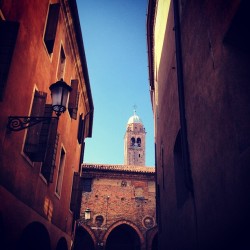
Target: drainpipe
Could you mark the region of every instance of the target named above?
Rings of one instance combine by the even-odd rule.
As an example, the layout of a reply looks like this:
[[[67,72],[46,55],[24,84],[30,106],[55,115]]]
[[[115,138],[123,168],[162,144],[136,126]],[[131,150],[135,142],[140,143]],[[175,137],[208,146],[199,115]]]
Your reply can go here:
[[[186,184],[192,196],[194,210],[195,224],[195,228],[196,248],[198,244],[198,237],[197,232],[198,234],[197,212],[195,199],[194,192],[192,176],[190,162],[189,148],[188,143],[187,128],[187,124],[185,114],[185,96],[184,92],[183,69],[182,52],[181,41],[180,21],[179,8],[179,0],[173,0],[174,16],[175,43],[176,51],[176,62],[178,87],[179,109],[180,118],[181,132],[180,130],[181,135],[181,139],[183,154],[183,161],[185,166]]]
[[[181,38],[180,26],[179,9],[179,5],[178,0],[173,0],[174,12],[174,21],[175,39],[176,53],[177,75],[178,86],[179,108],[180,119],[181,131],[181,138],[183,153],[183,160],[185,165],[186,173],[186,178],[188,179],[187,183],[186,183],[189,190],[193,193],[193,186],[191,174],[190,164],[189,153],[187,135],[187,126],[185,114],[185,97],[184,92],[183,71],[182,55]]]

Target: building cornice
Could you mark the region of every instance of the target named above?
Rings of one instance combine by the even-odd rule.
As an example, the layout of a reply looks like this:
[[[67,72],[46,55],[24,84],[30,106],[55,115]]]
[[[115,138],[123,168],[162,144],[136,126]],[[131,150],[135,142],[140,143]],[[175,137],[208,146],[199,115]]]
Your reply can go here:
[[[110,173],[114,172],[119,173],[117,172],[124,173],[137,173],[154,175],[155,173],[155,167],[138,166],[130,165],[116,164],[118,165],[108,164],[91,164],[85,163],[83,164],[82,165],[82,172],[93,171],[106,172],[110,172]]]

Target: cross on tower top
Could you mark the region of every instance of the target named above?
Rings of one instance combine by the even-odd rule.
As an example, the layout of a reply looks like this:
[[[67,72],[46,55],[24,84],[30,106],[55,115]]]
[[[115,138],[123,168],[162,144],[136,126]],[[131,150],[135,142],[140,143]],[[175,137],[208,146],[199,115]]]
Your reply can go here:
[[[137,105],[135,104],[133,105],[134,111],[134,115],[136,112]]]

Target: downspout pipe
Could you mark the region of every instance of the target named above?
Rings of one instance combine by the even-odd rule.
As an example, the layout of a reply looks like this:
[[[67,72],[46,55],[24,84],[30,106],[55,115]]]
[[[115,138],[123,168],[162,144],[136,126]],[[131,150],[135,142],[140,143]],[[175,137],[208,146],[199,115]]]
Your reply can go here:
[[[198,225],[197,210],[195,197],[191,170],[189,150],[187,132],[187,127],[185,107],[185,101],[183,73],[183,63],[182,56],[181,37],[180,25],[179,4],[179,0],[173,0],[174,16],[175,43],[176,49],[176,61],[177,75],[178,87],[179,109],[180,118],[181,132],[181,136],[183,155],[183,161],[185,165],[186,183],[187,187],[191,193],[192,197],[194,212],[195,234],[196,245],[196,249],[198,249]]]
[[[181,37],[180,26],[179,5],[179,1],[177,0],[173,0],[174,14],[174,26],[175,36],[176,58],[177,77],[178,87],[179,109],[180,118],[181,132],[180,130],[181,136],[182,147],[183,153],[183,161],[185,165],[186,175],[186,183],[187,187],[192,194],[193,196],[193,184],[191,174],[190,162],[189,151],[187,133],[187,127],[185,107],[184,83],[183,78],[183,65],[182,56]]]

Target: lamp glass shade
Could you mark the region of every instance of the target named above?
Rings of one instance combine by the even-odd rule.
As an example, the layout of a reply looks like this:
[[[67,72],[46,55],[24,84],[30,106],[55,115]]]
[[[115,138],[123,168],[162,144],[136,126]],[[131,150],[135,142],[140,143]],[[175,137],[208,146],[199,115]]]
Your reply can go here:
[[[90,215],[91,211],[88,207],[85,211],[85,220],[89,220],[90,219]]]
[[[52,99],[52,108],[55,112],[57,116],[60,116],[62,112],[64,112],[66,109],[69,96],[69,94],[72,89],[69,85],[61,79],[62,80],[58,81],[50,86],[51,93]]]

